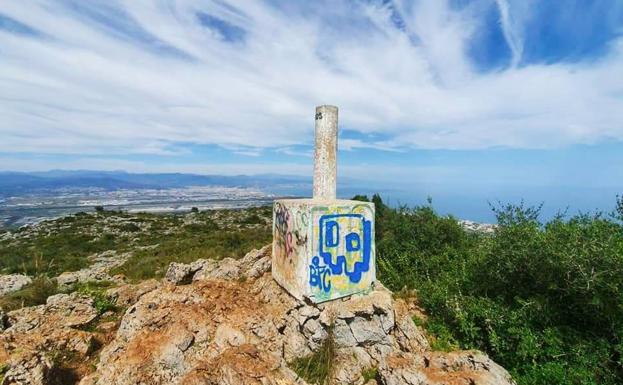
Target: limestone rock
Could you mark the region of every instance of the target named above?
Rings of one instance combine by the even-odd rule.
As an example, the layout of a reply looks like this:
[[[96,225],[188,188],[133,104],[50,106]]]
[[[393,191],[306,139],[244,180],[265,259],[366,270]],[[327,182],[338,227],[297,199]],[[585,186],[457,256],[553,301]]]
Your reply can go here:
[[[400,352],[387,357],[379,367],[379,375],[383,383],[389,385],[435,385],[439,384],[468,385],[515,385],[507,371],[495,363],[482,353],[470,351],[460,351],[451,353],[435,352],[429,352],[423,356]]]
[[[91,354],[96,345],[94,335],[90,332],[78,329],[89,325],[98,315],[91,298],[72,293],[73,294],[59,294],[48,298],[46,304],[32,307],[27,307],[9,312],[6,317],[8,326],[0,336],[0,360],[8,367],[3,384],[51,384],[54,376],[53,371],[54,367],[49,352],[61,351],[68,352],[78,358],[83,358]]]
[[[0,275],[0,296],[5,295],[11,292],[17,291],[21,289],[32,282],[31,278],[25,275],[17,274],[13,274],[9,275]]]
[[[165,276],[165,280],[177,285],[190,283],[192,281],[212,279],[237,279],[241,277],[250,278],[258,278],[266,272],[270,270],[271,258],[270,259],[271,245],[268,245],[259,250],[253,250],[245,255],[242,259],[224,258],[223,260],[216,262],[212,260],[199,260],[190,264],[175,263],[171,263]]]
[[[89,258],[92,263],[87,267],[77,271],[71,272],[64,272],[56,278],[57,282],[60,287],[68,287],[77,283],[104,281],[110,281],[119,282],[121,277],[113,277],[108,274],[109,270],[121,265],[130,257],[130,253],[117,254],[113,251],[109,251],[94,255]]]
[[[216,268],[209,272],[206,278],[217,279],[221,279],[232,280],[238,278],[240,275],[240,262],[232,258],[224,258],[219,264]]]
[[[118,306],[123,307],[127,307],[132,305],[137,302],[140,297],[151,291],[156,289],[160,284],[158,280],[151,279],[135,284],[127,284],[111,288],[106,291],[106,295]]]
[[[390,344],[389,335],[385,333],[379,317],[378,316],[374,316],[369,319],[358,317],[354,319],[349,325],[353,335],[359,346],[360,345],[370,345],[381,344],[388,345]]]
[[[246,338],[243,332],[237,329],[226,323],[221,323],[216,329],[214,338],[214,342],[219,348],[223,349],[229,347],[236,347],[241,345],[246,342]]]
[[[424,330],[413,322],[412,315],[408,312],[406,304],[401,300],[397,300],[395,304],[396,330],[395,328],[394,334],[396,341],[402,350],[408,352],[420,352],[430,350],[430,346],[425,334]]]
[[[197,264],[193,265],[173,262],[169,266],[165,274],[165,280],[176,285],[189,284],[192,280],[194,274],[199,270],[201,265]]]
[[[347,322],[342,319],[337,319],[333,326],[333,336],[336,346],[343,348],[353,347],[357,345],[357,340],[356,340],[350,327]]]
[[[97,311],[93,306],[93,300],[89,297],[74,293],[68,294],[59,294],[49,297],[44,308],[46,313],[49,312],[55,312],[60,315],[62,314],[61,324],[66,327],[75,328],[87,325],[97,317]]]
[[[512,379],[506,370],[496,363],[483,353],[478,351],[461,351],[447,353],[435,352],[431,353],[426,356],[426,361],[430,370],[460,376],[464,373],[474,373],[474,375],[463,375],[470,381],[465,381],[466,384],[486,385],[509,384],[513,383]]]
[[[6,373],[2,382],[2,385],[45,385],[50,383],[50,375],[53,365],[52,361],[43,354],[31,354],[29,355],[24,355],[18,360],[11,364]]]
[[[191,264],[171,264],[163,283],[153,280],[111,289],[106,292],[118,305],[127,307],[114,337],[100,352],[96,371],[82,379],[81,385],[179,384],[184,385],[214,384],[283,385],[290,384],[307,385],[289,367],[292,361],[309,355],[324,346],[331,346],[334,352],[331,382],[364,385],[363,371],[377,369],[378,377],[367,384],[400,385],[425,385],[456,384],[509,385],[514,383],[507,372],[480,352],[437,353],[431,351],[423,330],[412,323],[412,309],[402,300],[393,298],[392,293],[379,284],[370,292],[316,305],[297,300],[280,287],[270,274],[270,246],[249,253],[239,260],[228,258],[218,261],[201,260]],[[97,316],[89,299],[73,294],[52,296],[45,305],[8,313],[8,328],[0,336],[0,357],[8,357],[11,378],[27,375],[43,385],[51,368],[37,352],[57,348],[68,349],[83,358],[92,353],[94,334],[76,329],[89,324]],[[111,332],[117,325],[102,323],[95,330]],[[28,346],[27,353],[16,354],[17,344]],[[52,331],[52,323],[60,326]]]
[[[250,278],[256,278],[271,270],[271,261],[272,245],[267,245],[258,250],[253,250],[245,255],[240,261],[243,276]]]

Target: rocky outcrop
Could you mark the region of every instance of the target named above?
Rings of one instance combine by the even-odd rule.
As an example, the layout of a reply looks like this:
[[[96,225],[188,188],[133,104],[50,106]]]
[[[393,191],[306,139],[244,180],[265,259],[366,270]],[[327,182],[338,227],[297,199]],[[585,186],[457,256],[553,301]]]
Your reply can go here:
[[[241,260],[225,259],[219,262],[201,261],[189,265],[175,264],[170,267],[163,285],[145,293],[125,313],[114,340],[103,349],[96,371],[82,380],[81,385],[126,384],[306,384],[290,367],[290,362],[315,352],[330,339],[334,348],[331,383],[364,384],[364,371],[375,371],[377,383],[389,385],[462,384],[494,384],[505,385],[513,383],[507,372],[481,353],[468,351],[447,354],[431,351],[423,330],[414,324],[407,304],[380,285],[367,295],[359,295],[318,305],[298,301],[277,285],[270,275],[270,248],[250,252]]]
[[[107,297],[117,306],[123,308],[127,308],[135,303],[144,295],[154,290],[160,286],[160,282],[154,279],[150,279],[136,284],[128,284],[108,289],[106,292]]]
[[[107,281],[115,281],[121,284],[122,280],[117,277],[110,276],[108,272],[115,267],[122,265],[130,256],[130,253],[117,254],[113,251],[108,251],[89,257],[91,264],[87,267],[77,271],[69,272],[65,272],[59,275],[56,279],[57,283],[61,288],[68,287],[77,283]]]
[[[270,269],[271,263],[270,256],[272,245],[268,245],[259,250],[254,250],[248,253],[241,259],[225,258],[219,261],[201,259],[189,264],[177,263],[171,263],[165,275],[165,280],[173,284],[178,285],[188,284],[194,281],[209,279],[221,279],[256,278],[260,276]]]
[[[56,365],[54,358],[62,352],[67,353],[79,358],[88,356],[95,346],[94,334],[81,329],[97,318],[97,312],[93,305],[93,299],[74,294],[60,294],[49,297],[45,305],[24,308],[7,313],[7,328],[0,335],[0,360],[7,368],[2,385],[15,384],[25,385],[50,384],[54,381]]]
[[[272,279],[270,272],[270,245],[258,250],[254,250],[238,260],[227,258],[220,261],[200,260],[190,264],[171,264],[163,281],[149,280],[130,285],[125,284],[106,290],[109,300],[126,310],[122,318],[99,315],[91,298],[76,293],[51,296],[44,305],[20,309],[0,315],[6,330],[0,334],[0,363],[4,363],[6,371],[2,385],[15,384],[47,385],[78,382],[82,385],[178,384],[182,385],[221,384],[227,385],[308,384],[293,369],[294,363],[331,345],[331,368],[329,382],[336,384],[373,385],[509,385],[514,383],[507,372],[481,352],[469,351],[446,353],[432,351],[424,330],[413,322],[414,304],[393,297],[392,293],[379,284],[369,293],[315,305],[294,299]],[[65,371],[66,359],[79,363],[81,370]],[[96,362],[96,370],[87,369]]]
[[[0,296],[5,295],[12,292],[17,291],[21,289],[32,282],[32,278],[25,275],[17,274],[12,274],[10,275],[0,275]]]

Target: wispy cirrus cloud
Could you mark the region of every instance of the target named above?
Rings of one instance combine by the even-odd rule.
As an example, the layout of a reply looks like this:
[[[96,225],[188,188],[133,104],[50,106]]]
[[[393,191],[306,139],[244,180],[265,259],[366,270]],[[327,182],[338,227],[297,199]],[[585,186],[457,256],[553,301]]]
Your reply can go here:
[[[339,105],[341,126],[363,134],[382,134],[383,142],[361,139],[343,142],[351,148],[403,149],[408,148],[476,149],[493,147],[542,148],[623,139],[623,39],[615,37],[605,42],[602,55],[574,61],[521,60],[530,43],[523,32],[528,16],[538,12],[538,0],[518,5],[509,0],[476,0],[461,8],[445,0],[392,1],[327,1],[313,2],[218,0],[150,1],[21,1],[0,2],[0,152],[100,154],[151,154],[174,155],[186,151],[180,143],[215,144],[252,157],[263,151],[312,143],[313,106],[327,103]],[[497,24],[512,55],[507,67],[477,70],[467,50],[482,28],[497,28],[482,21],[480,10],[492,7],[499,12]],[[613,3],[611,12],[623,14],[623,8]]]
[[[513,24],[513,20],[511,20],[510,12],[510,5],[508,0],[495,0],[500,14],[500,24],[506,41],[512,53],[511,66],[516,67],[521,59],[523,48],[523,42],[520,36],[518,36],[517,29]]]

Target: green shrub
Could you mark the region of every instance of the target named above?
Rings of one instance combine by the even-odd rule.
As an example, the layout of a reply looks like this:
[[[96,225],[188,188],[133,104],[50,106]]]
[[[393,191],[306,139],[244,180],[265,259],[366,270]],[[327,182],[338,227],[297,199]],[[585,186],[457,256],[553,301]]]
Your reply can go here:
[[[364,382],[364,384],[367,383],[372,380],[377,380],[378,376],[379,377],[378,373],[378,369],[377,367],[373,367],[371,368],[365,369],[362,371],[362,375]]]
[[[97,311],[98,315],[102,315],[108,311],[116,311],[118,310],[109,296],[105,294],[106,289],[112,286],[111,282],[104,281],[102,282],[87,282],[76,284],[71,290],[92,298],[94,307]]]
[[[250,249],[262,247],[271,241],[272,237],[271,228],[267,225],[249,230],[244,228],[219,226],[212,218],[200,217],[201,222],[188,224],[180,227],[181,231],[167,234],[161,233],[152,225],[152,242],[157,243],[157,247],[135,251],[128,261],[113,270],[111,274],[122,274],[134,281],[157,277],[162,277],[171,262],[189,263],[199,259],[219,259],[227,257],[238,258],[245,255]],[[205,214],[200,212],[200,216]]]
[[[520,385],[559,384],[617,384],[623,382],[623,368],[621,361],[623,350],[623,202],[619,197],[613,214],[579,214],[568,218],[560,215],[545,223],[539,221],[540,207],[530,207],[523,204],[493,206],[499,228],[491,235],[465,232],[454,218],[437,215],[431,204],[410,208],[391,209],[375,195],[377,210],[377,246],[379,278],[392,290],[415,289],[421,304],[430,316],[424,325],[430,333],[432,347],[439,350],[480,349],[511,371]]]
[[[49,296],[56,295],[59,291],[55,280],[50,279],[44,276],[40,276],[32,280],[32,282],[20,290],[7,294],[0,298],[0,308],[5,311],[9,311],[29,306],[34,306],[44,304]]]
[[[328,383],[333,367],[333,363],[336,358],[334,339],[331,330],[328,336],[317,351],[305,357],[298,358],[289,364],[290,368],[308,383],[319,385],[324,385]]]
[[[254,213],[247,216],[242,217],[239,221],[239,223],[244,224],[265,224],[265,220],[259,215],[255,213]]]
[[[123,231],[124,232],[136,232],[140,231],[140,227],[134,223],[126,223],[119,226],[119,230]]]
[[[134,256],[124,265],[115,271],[134,279],[143,279],[162,275],[171,261],[190,262],[200,258],[240,257],[253,248],[258,248],[271,241],[271,230],[268,218],[272,212],[270,206],[231,210],[227,209],[200,212],[192,215],[193,223],[184,226],[184,216],[175,214],[155,214],[143,213],[131,214],[107,210],[94,214],[81,213],[51,221],[46,221],[45,231],[32,232],[25,228],[13,231],[18,235],[15,239],[0,241],[0,274],[22,273],[32,276],[45,275],[52,278],[66,271],[76,271],[91,264],[90,255],[110,250],[119,252],[134,251]],[[232,224],[231,218],[252,217],[251,222],[258,222],[257,218],[261,219],[261,224]],[[140,249],[149,245],[151,249]],[[117,222],[115,226],[108,225]]]

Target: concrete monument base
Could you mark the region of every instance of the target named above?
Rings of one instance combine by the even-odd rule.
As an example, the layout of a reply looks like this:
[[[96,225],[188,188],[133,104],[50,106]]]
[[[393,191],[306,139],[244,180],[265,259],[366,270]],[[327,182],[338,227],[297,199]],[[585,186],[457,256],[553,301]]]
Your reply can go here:
[[[272,274],[275,280],[291,294],[298,299],[308,298],[315,303],[331,300],[356,293],[370,291],[376,278],[374,232],[374,204],[366,202],[331,199],[285,199],[275,201],[273,212],[273,243]]]

